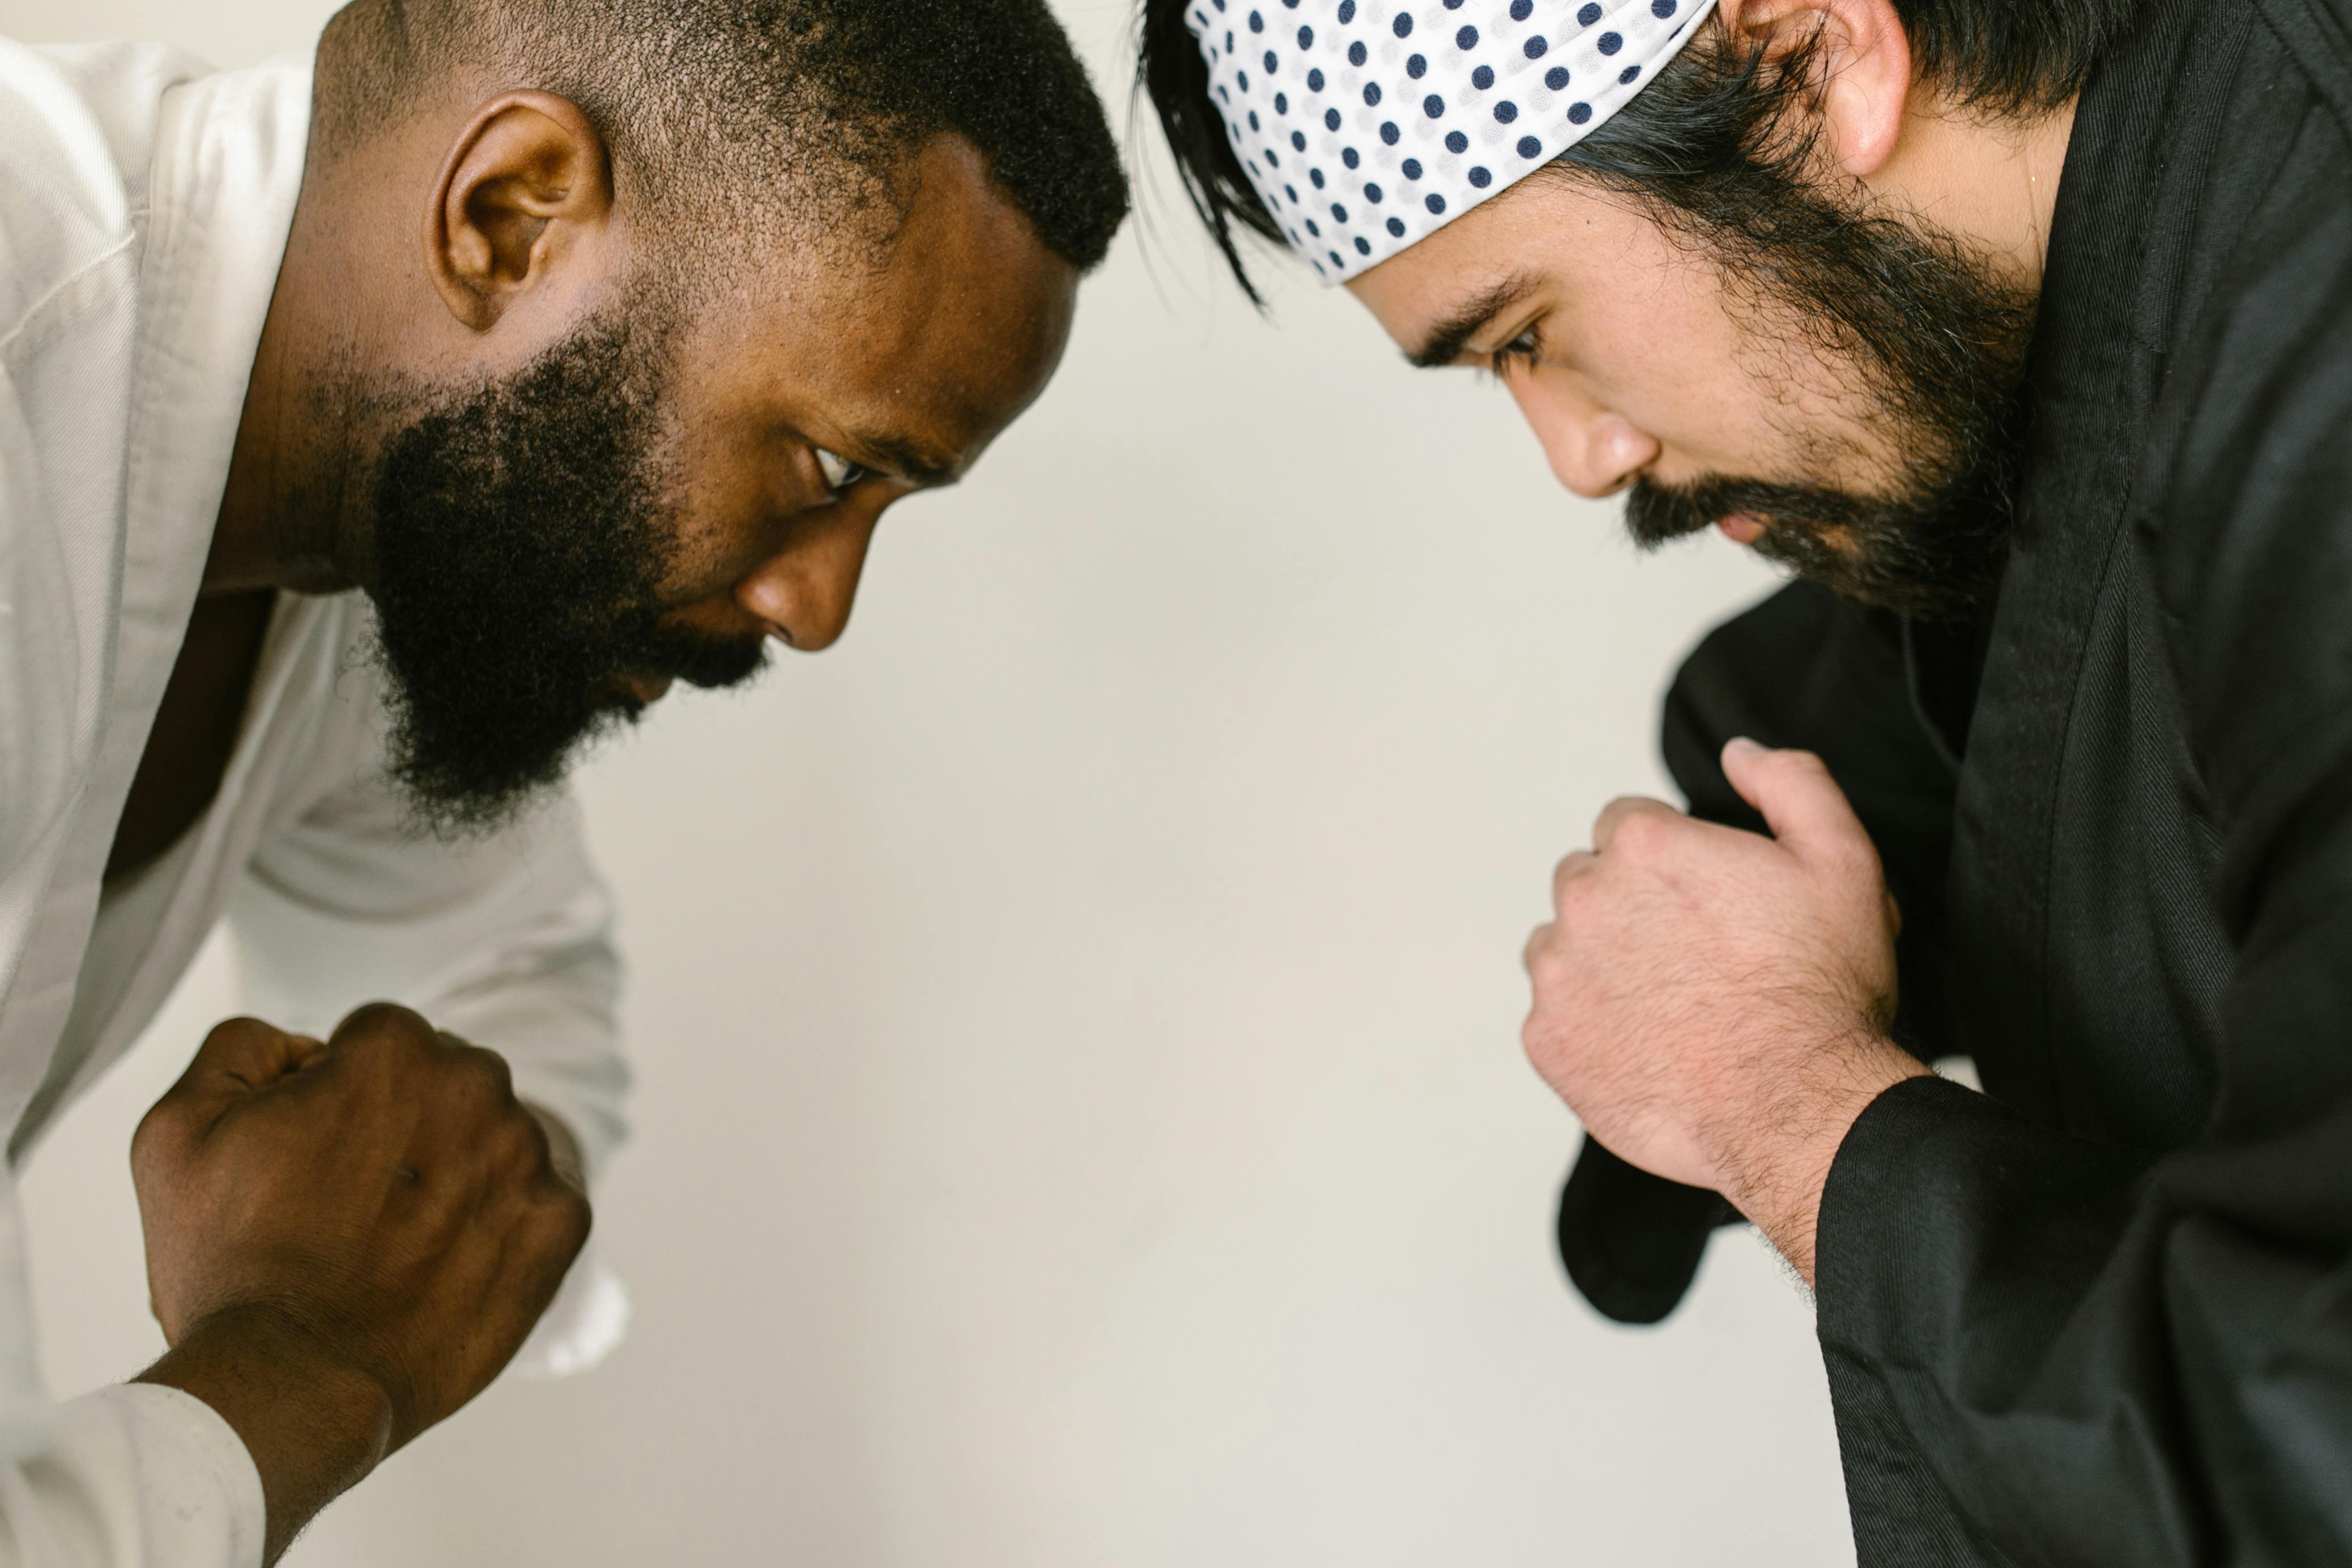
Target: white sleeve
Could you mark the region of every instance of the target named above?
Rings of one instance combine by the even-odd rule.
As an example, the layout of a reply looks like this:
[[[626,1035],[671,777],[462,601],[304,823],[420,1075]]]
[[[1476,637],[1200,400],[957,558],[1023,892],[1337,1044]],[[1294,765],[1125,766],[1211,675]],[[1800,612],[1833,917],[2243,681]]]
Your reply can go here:
[[[122,186],[96,126],[51,68],[28,51],[0,39],[0,1010],[3,1014],[65,846],[105,711],[123,438],[137,266],[119,207]],[[50,1405],[36,1360],[24,1236],[12,1172],[0,1161],[0,1568],[259,1568],[264,1549],[265,1507],[259,1476],[236,1433],[203,1402],[177,1390],[135,1385],[108,1389],[58,1407]]]
[[[136,1384],[103,1389],[58,1409],[51,1443],[37,1458],[0,1464],[0,1568],[257,1568],[262,1560],[266,1514],[260,1479],[240,1440],[224,1419],[201,1401],[177,1389]]]
[[[21,1224],[13,1177],[0,1165],[0,1568],[259,1568],[264,1550],[266,1508],[259,1475],[234,1429],[205,1403],[179,1390],[141,1384],[108,1388],[59,1407],[49,1407],[35,1363]]]
[[[415,833],[389,782],[374,774],[344,785],[258,848],[228,913],[251,1010],[280,1026],[324,1036],[353,1006],[384,999],[415,1008],[436,1026],[500,1053],[511,1066],[517,1095],[558,1115],[577,1136],[593,1185],[626,1132],[622,1109],[629,1082],[615,1021],[620,963],[611,941],[611,901],[587,857],[577,809],[566,796],[488,840],[446,844]],[[618,1282],[585,1254],[514,1367],[524,1375],[559,1375],[593,1364],[620,1340],[627,1308]]]

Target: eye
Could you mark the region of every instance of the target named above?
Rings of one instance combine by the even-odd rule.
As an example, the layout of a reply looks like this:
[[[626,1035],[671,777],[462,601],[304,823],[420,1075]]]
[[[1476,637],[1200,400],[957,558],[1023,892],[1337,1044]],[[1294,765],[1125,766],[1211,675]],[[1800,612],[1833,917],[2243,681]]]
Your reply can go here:
[[[822,474],[830,491],[837,498],[871,475],[871,470],[834,452],[820,447],[814,449]]]
[[[1538,328],[1531,327],[1511,342],[1495,352],[1490,357],[1490,371],[1498,377],[1505,376],[1515,365],[1524,368],[1533,368],[1538,362],[1541,347]]]

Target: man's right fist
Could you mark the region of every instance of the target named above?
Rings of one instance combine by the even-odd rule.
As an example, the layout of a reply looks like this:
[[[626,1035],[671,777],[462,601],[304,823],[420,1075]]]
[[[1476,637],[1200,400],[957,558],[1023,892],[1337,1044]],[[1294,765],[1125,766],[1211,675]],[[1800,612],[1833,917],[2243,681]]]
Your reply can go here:
[[[324,1044],[245,1018],[215,1028],[181,1079],[143,1120],[131,1146],[154,1311],[173,1347],[211,1326],[263,1319],[379,1386],[389,1407],[387,1454],[465,1405],[506,1366],[548,1305],[589,1233],[586,1196],[555,1170],[543,1128],[514,1095],[503,1058],[438,1032],[413,1011],[378,1004],[353,1012]]]

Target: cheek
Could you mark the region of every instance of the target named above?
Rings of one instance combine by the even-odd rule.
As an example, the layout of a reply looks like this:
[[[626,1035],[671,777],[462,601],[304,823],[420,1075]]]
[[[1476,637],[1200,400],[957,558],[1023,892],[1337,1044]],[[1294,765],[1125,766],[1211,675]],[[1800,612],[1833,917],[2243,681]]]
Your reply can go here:
[[[1709,472],[1790,482],[1851,483],[1878,473],[1874,401],[1855,366],[1824,352],[1799,322],[1764,308],[1752,309],[1726,292],[1709,268],[1673,268],[1637,308],[1603,333],[1616,368],[1629,378],[1627,416],[1651,431],[1667,450],[1659,470],[1670,482]]]
[[[674,544],[663,597],[675,605],[730,595],[735,585],[780,548],[782,512],[759,481],[731,476],[699,482],[690,492],[691,498],[665,521]]]
[[[1620,273],[1603,308],[1584,310],[1566,329],[1570,335],[1567,364],[1583,376],[1595,399],[1655,439],[1663,449],[1657,471],[1671,482],[1705,471],[1752,472],[1780,467],[1770,458],[1784,444],[1774,432],[1775,389],[1769,378],[1759,375],[1742,334],[1727,314],[1710,272],[1679,261],[1664,261],[1640,273]]]
[[[722,591],[780,548],[787,519],[807,503],[799,498],[807,478],[793,467],[793,448],[765,427],[750,422],[713,421],[681,443],[676,454],[669,493],[669,529],[676,544],[672,575],[678,579],[677,598]]]

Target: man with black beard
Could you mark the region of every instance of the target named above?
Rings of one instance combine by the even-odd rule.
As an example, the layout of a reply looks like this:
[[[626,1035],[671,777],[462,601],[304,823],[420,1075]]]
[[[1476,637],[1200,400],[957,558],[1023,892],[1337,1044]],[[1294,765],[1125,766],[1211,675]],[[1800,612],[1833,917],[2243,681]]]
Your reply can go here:
[[[1045,0],[361,0],[336,16],[315,55],[221,76],[158,48],[0,49],[0,1100],[11,1163],[139,1034],[217,920],[231,916],[261,1016],[222,1024],[140,1130],[131,1153],[165,1357],[131,1384],[51,1406],[37,1375],[13,1177],[0,1172],[0,1563],[225,1568],[272,1561],[318,1509],[478,1392],[523,1349],[545,1371],[591,1358],[616,1332],[616,1286],[576,1260],[589,1225],[588,1190],[620,1134],[614,961],[605,900],[556,784],[584,742],[685,681],[725,687],[752,676],[772,642],[814,652],[841,636],[879,518],[908,493],[955,480],[1044,389],[1066,343],[1079,277],[1103,258],[1126,211],[1125,184],[1103,113]]]
[[[2107,0],[2050,7],[1979,0],[1146,0],[1144,78],[1201,212],[1240,271],[1236,229],[1286,244],[1359,297],[1416,363],[1489,367],[1504,381],[1569,489],[1626,498],[1628,524],[1645,544],[1715,527],[1802,579],[1706,639],[1667,699],[1664,752],[1690,807],[1621,799],[1554,876],[1555,919],[1531,940],[1528,1054],[1589,1130],[1559,1211],[1559,1243],[1576,1284],[1612,1317],[1654,1322],[1679,1300],[1719,1219],[1753,1220],[1814,1290],[1861,1559],[1865,1564],[2331,1563],[2352,1557],[2352,16],[2338,0]],[[1982,1092],[1927,1070],[1945,1056],[1973,1058]]]
[[[658,464],[667,367],[658,306],[644,304],[609,322],[594,322],[516,378],[458,397],[419,416],[385,442],[363,531],[371,542],[381,656],[394,677],[394,762],[415,805],[446,827],[495,827],[530,793],[557,781],[566,760],[599,726],[639,714],[653,694],[630,679],[656,673],[714,689],[743,683],[764,667],[766,637],[710,636],[671,620],[664,589],[678,547],[677,521],[664,501],[670,478]]]

